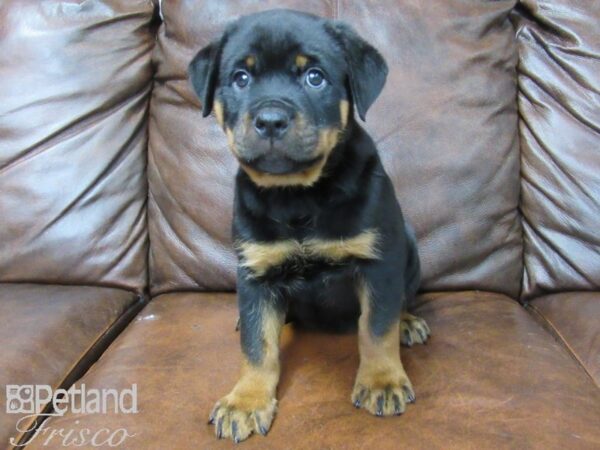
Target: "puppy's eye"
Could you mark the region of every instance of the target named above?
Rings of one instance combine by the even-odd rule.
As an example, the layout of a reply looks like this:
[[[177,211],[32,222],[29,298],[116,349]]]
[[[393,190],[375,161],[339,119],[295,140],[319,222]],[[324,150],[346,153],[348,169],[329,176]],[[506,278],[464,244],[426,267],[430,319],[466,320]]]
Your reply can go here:
[[[305,79],[308,86],[317,89],[323,87],[326,83],[325,75],[320,69],[314,68],[310,68],[306,73]]]
[[[243,70],[239,70],[234,73],[233,78],[233,82],[236,87],[240,88],[244,88],[248,85],[250,81],[250,77],[249,73]]]

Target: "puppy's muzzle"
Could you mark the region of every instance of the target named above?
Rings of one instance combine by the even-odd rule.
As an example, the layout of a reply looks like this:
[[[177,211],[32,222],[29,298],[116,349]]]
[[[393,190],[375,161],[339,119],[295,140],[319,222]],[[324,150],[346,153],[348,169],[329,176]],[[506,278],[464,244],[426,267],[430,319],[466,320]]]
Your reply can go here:
[[[268,107],[260,110],[253,121],[253,125],[256,132],[262,139],[280,139],[284,136],[288,129],[290,121],[289,115],[283,109],[275,107]]]
[[[253,126],[256,133],[261,139],[275,140],[279,140],[284,138],[294,117],[294,110],[283,102],[276,100],[269,100],[260,104],[251,111],[251,117]]]
[[[282,99],[269,98],[261,101],[253,106],[249,111],[249,116],[251,125],[247,132],[254,136],[246,135],[240,154],[241,161],[245,166],[261,172],[276,175],[287,175],[303,171],[313,166],[321,159],[321,155],[313,155],[314,144],[308,139],[303,140],[298,136],[302,131],[298,128],[296,108],[292,103]]]

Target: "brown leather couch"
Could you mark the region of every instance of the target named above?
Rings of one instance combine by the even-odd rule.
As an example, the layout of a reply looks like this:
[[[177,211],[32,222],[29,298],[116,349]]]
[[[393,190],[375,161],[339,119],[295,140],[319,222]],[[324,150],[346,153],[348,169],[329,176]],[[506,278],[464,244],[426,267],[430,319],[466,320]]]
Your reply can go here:
[[[0,12],[0,448],[19,441],[28,448],[63,448],[66,433],[125,429],[129,435],[119,448],[136,449],[232,448],[232,442],[216,440],[207,419],[211,406],[233,385],[240,362],[235,308],[235,262],[229,236],[235,162],[214,119],[204,119],[186,77],[186,63],[234,17],[256,10],[286,6],[348,21],[383,52],[391,68],[387,86],[369,114],[366,126],[376,140],[403,207],[417,231],[425,278],[415,311],[429,322],[433,335],[429,344],[402,350],[404,363],[417,392],[417,402],[401,417],[378,419],[352,407],[349,396],[358,361],[355,335],[332,336],[286,328],[282,339],[283,374],[279,390],[279,412],[268,437],[253,437],[240,446],[259,449],[468,448],[600,449],[600,28],[600,3],[570,0],[290,1],[144,0],[2,0]],[[31,434],[34,418],[6,412],[6,385],[46,385],[67,388],[75,383],[90,388],[124,388],[137,384],[137,414],[67,413],[44,421],[45,433]],[[97,447],[110,448],[101,435]]]

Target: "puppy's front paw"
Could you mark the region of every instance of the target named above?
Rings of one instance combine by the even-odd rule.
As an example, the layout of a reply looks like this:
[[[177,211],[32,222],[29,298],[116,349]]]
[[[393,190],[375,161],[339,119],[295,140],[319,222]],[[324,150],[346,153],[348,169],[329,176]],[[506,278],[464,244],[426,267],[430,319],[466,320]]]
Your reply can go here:
[[[381,416],[401,415],[405,411],[407,403],[413,403],[415,400],[415,395],[411,384],[408,378],[402,370],[402,373],[391,377],[387,373],[383,376],[379,375],[358,375],[354,387],[352,394],[352,402],[356,408],[364,408],[374,415]]]
[[[232,392],[217,402],[210,415],[209,419],[209,423],[215,425],[215,431],[217,438],[230,438],[237,443],[246,439],[254,432],[262,435],[266,435],[272,423],[276,410],[277,400],[268,396],[262,395],[256,395],[256,393],[240,393]]]
[[[402,313],[400,324],[400,333],[402,346],[403,345],[410,347],[415,343],[422,344],[426,343],[431,332],[425,320],[417,316],[404,312],[406,313]]]

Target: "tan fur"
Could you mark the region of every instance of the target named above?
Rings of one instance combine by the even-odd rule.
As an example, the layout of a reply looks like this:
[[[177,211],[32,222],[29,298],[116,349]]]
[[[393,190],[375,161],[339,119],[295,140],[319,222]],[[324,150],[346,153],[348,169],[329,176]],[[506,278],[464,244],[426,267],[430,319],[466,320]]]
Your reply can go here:
[[[272,267],[279,266],[288,259],[301,252],[301,246],[297,241],[291,240],[285,240],[272,243],[242,242],[235,245],[242,254],[241,266],[250,269],[255,276],[262,276]]]
[[[347,126],[348,122],[349,114],[349,102],[346,100],[342,100],[339,105],[340,111],[340,118],[341,128],[343,129]]]
[[[249,242],[238,242],[236,246],[242,257],[241,265],[251,270],[253,276],[261,277],[271,268],[276,267],[293,258],[306,259],[319,257],[336,262],[351,258],[366,259],[379,259],[379,251],[377,247],[378,233],[374,230],[368,230],[358,235],[350,238],[333,240],[311,239],[302,242],[295,240],[284,240],[271,243]]]
[[[255,66],[256,62],[256,60],[254,56],[250,55],[246,57],[245,62],[245,63],[248,68],[252,68]]]
[[[248,132],[247,131],[251,124],[251,118],[250,113],[247,112],[243,115],[242,120],[242,135],[244,135]]]
[[[377,247],[378,233],[373,230],[368,230],[360,234],[351,238],[334,240],[328,240],[312,239],[305,242],[304,247],[309,255],[320,257],[334,261],[340,261],[351,257],[361,259],[379,259],[379,252]]]
[[[337,144],[341,130],[337,128],[327,128],[319,131],[319,135],[318,142],[316,150],[316,155],[321,154],[328,157],[330,153]]]
[[[241,167],[243,168],[255,184],[259,186],[266,187],[297,186],[312,186],[320,177],[329,155],[337,143],[340,130],[336,128],[329,128],[320,131],[317,146],[314,155],[322,158],[311,167],[298,173],[283,175],[276,175],[260,172],[240,162]]]
[[[216,100],[215,100],[213,104],[213,108],[217,122],[222,128],[224,124],[224,114],[223,105],[220,101]]]
[[[298,68],[303,69],[305,68],[308,63],[308,57],[304,55],[300,54],[298,54],[295,59],[295,63]]]
[[[263,187],[301,186],[305,186],[308,187],[314,184],[318,179],[325,162],[324,160],[320,160],[315,166],[297,173],[284,175],[276,175],[260,172],[242,163],[239,163],[256,185]]]
[[[409,347],[416,343],[418,344],[422,344],[426,343],[431,332],[425,320],[417,316],[411,314],[407,312],[402,312],[400,320],[400,329],[401,343]]]
[[[356,405],[366,409],[373,414],[382,415],[400,414],[405,411],[406,404],[414,398],[412,387],[401,362],[400,351],[399,321],[392,325],[389,332],[383,336],[374,336],[371,332],[369,324],[370,316],[371,290],[365,281],[360,281],[357,287],[361,309],[361,315],[359,319],[359,343],[360,363],[352,395],[352,400]],[[381,407],[378,402],[380,398],[384,398]]]
[[[239,153],[236,146],[234,134],[231,128],[227,127],[226,126],[225,130],[227,138],[228,144],[233,154],[237,157],[239,157]]]
[[[221,432],[221,437],[243,440],[250,436],[253,432],[264,434],[269,429],[275,414],[277,405],[276,390],[279,379],[280,368],[279,355],[279,343],[282,325],[284,321],[283,315],[270,310],[265,310],[263,318],[263,358],[260,364],[256,365],[247,360],[243,360],[240,378],[230,393],[217,402],[211,414],[211,421],[214,422],[217,435]]]

